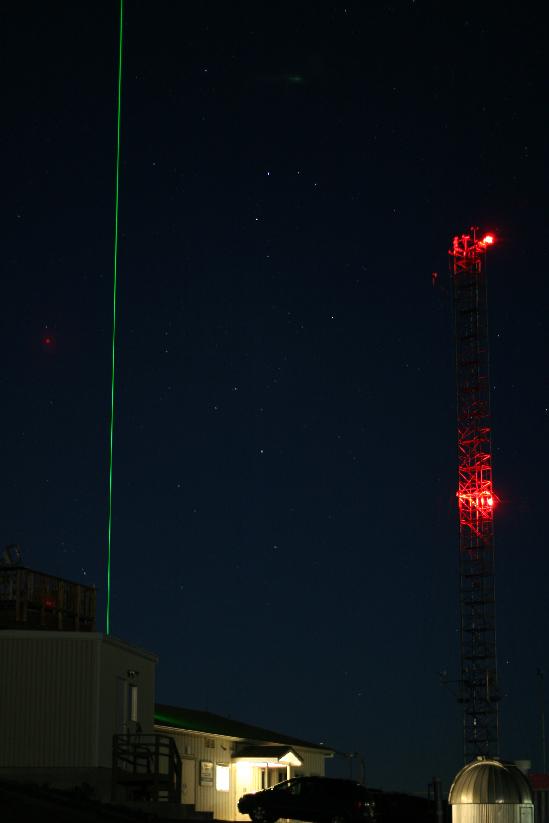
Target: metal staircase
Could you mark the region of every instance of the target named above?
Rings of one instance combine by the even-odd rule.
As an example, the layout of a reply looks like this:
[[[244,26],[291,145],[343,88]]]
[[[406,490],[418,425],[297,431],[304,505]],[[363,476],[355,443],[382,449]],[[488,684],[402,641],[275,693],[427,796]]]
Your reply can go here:
[[[137,734],[113,735],[112,778],[112,801],[137,801],[181,803],[181,759],[174,740],[167,734]]]

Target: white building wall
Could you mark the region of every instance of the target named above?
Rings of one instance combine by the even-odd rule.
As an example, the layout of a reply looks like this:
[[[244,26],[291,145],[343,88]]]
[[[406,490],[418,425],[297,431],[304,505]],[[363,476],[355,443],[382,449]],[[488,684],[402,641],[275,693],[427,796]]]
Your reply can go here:
[[[233,765],[233,773],[234,777],[233,782],[234,789],[233,800],[233,815],[230,819],[236,821],[250,821],[249,815],[243,815],[238,812],[237,804],[240,797],[247,793],[254,793],[262,789],[261,774],[261,769],[245,763],[238,762]]]
[[[511,804],[507,803],[485,804],[456,804],[452,805],[452,823],[533,823],[534,819],[534,813],[533,804]]]
[[[96,676],[99,649],[95,634],[78,636],[73,632],[1,631],[0,636],[0,768],[14,768],[87,767],[95,765],[97,754],[95,730],[97,726]]]
[[[97,633],[4,630],[0,632],[0,768],[3,772],[20,769],[84,769],[101,767],[110,769],[112,762],[112,736],[117,730],[117,682],[129,682],[128,671],[140,672],[131,682],[139,684],[140,722],[144,732],[153,732],[154,712],[154,680],[155,658],[147,653]]]
[[[197,811],[210,811],[214,813],[214,818],[220,820],[235,820],[233,811],[236,807],[234,779],[231,758],[234,752],[235,741],[230,738],[197,733],[185,732],[162,726],[157,726],[156,731],[162,733],[169,733],[175,740],[181,758],[192,758],[195,762],[195,785],[194,789],[195,807]],[[216,785],[216,765],[225,765],[230,767],[229,778],[229,791],[220,791]],[[213,782],[209,785],[201,782],[201,762],[213,764],[212,771]]]
[[[204,733],[182,731],[157,724],[155,731],[172,735],[182,758],[189,758],[195,761],[195,772],[194,803],[197,811],[212,812],[215,820],[236,821],[249,821],[249,816],[239,814],[237,807],[238,799],[244,794],[261,790],[261,767],[239,762],[233,762],[232,758],[235,753],[237,745],[243,742],[239,739]],[[291,770],[291,775],[316,775],[323,776],[325,772],[325,755],[314,750],[303,749],[291,746],[303,761],[303,767]],[[216,785],[216,765],[229,765],[229,791],[220,791]],[[213,785],[201,785],[201,762],[213,763]]]
[[[309,750],[300,748],[292,747],[303,761],[303,766],[298,768],[292,768],[292,775],[297,776],[325,776],[325,767],[326,755],[314,750]]]
[[[137,686],[138,692],[138,721],[143,733],[153,733],[154,727],[155,670],[156,657],[110,636],[102,638],[100,664],[98,675],[98,689],[97,694],[100,707],[98,734],[98,764],[110,768],[112,763],[112,738],[114,733],[136,732],[136,724],[131,721],[128,714],[127,696],[130,685]],[[121,687],[123,687],[125,704],[122,708]]]
[[[233,805],[233,816],[227,819],[235,821],[250,821],[249,815],[239,813],[237,806],[238,800],[243,794],[256,792],[262,789],[261,767],[254,767],[242,762],[233,763],[234,780],[232,784],[234,788]],[[291,746],[304,764],[300,767],[290,767],[290,777],[307,776],[324,776],[326,755],[314,750]]]

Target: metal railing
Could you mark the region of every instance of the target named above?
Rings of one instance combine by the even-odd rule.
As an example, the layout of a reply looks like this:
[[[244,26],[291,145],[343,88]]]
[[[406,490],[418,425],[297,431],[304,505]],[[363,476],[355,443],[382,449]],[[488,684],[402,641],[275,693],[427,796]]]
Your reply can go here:
[[[0,629],[13,628],[86,631],[95,631],[96,599],[95,588],[86,586],[22,567],[0,567]]]
[[[112,780],[112,800],[134,800],[163,801],[174,803],[181,803],[181,779],[182,765],[180,756],[173,738],[167,735],[137,733],[139,734],[113,735]],[[119,797],[121,788],[125,797]]]

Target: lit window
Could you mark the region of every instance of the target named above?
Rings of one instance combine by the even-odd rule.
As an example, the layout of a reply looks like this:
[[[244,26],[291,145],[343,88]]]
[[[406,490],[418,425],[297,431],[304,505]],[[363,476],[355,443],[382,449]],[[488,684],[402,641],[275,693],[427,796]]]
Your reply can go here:
[[[216,764],[216,790],[229,792],[230,774],[230,766],[226,765]]]
[[[138,721],[138,685],[130,685],[129,690],[129,706],[130,710],[129,715],[130,715],[129,720],[136,722]]]

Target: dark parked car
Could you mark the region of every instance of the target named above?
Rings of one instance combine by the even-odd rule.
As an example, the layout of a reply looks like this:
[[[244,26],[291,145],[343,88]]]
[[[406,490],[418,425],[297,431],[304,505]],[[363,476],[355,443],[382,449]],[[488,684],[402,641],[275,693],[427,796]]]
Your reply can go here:
[[[238,802],[238,808],[241,813],[248,814],[254,823],[272,823],[281,817],[306,821],[313,823],[366,823],[374,820],[374,806],[370,792],[362,784],[349,780],[319,777],[297,777],[256,793],[244,795]]]
[[[436,823],[436,811],[434,801],[425,797],[395,792],[387,792],[375,789],[369,789],[375,810],[375,816],[377,823]]]

